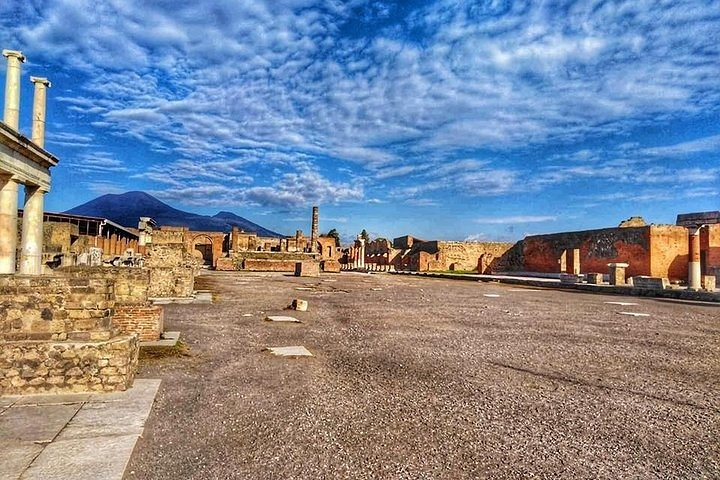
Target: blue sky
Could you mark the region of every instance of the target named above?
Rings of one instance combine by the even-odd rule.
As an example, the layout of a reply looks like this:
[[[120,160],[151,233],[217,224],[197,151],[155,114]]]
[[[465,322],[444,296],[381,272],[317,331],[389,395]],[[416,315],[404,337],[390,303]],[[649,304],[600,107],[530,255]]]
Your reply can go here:
[[[611,226],[630,216],[641,215],[652,223],[674,223],[676,213],[720,209],[720,1],[562,1],[528,2],[433,0],[395,2],[318,0],[216,1],[178,0],[3,0],[0,4],[0,46],[25,53],[21,130],[29,133],[32,92],[29,75],[48,76],[53,83],[48,102],[47,149],[61,158],[45,208],[60,212],[105,193],[144,190],[178,208],[210,214],[227,209],[277,231],[309,230],[310,207],[321,205],[321,231],[337,228],[347,238],[365,228],[374,236],[392,237],[409,233],[426,239],[515,240],[527,234]]]

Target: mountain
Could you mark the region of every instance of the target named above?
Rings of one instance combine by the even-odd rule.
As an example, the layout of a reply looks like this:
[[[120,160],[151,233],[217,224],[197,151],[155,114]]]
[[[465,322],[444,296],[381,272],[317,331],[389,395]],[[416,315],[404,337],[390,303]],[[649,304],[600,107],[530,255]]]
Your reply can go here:
[[[192,230],[199,231],[220,231],[227,232],[236,226],[247,232],[256,232],[259,236],[278,237],[284,236],[265,228],[231,212],[220,212],[214,216],[200,215],[175,209],[145,192],[135,191],[121,194],[107,194],[66,211],[67,214],[91,216],[105,218],[126,227],[137,228],[139,217],[144,216],[153,218],[159,226],[186,226]]]

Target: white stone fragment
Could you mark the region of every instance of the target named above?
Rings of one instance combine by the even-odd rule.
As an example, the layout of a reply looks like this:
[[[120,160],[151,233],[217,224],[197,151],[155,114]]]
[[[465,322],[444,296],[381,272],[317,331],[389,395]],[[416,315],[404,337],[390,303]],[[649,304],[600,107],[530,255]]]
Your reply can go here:
[[[628,312],[621,312],[623,311],[617,313],[624,315],[639,317],[646,317],[650,316],[650,315],[646,313]]]
[[[638,305],[638,303],[629,302],[615,301],[606,301],[605,304],[609,304],[625,306],[631,306]]]
[[[303,346],[289,346],[287,347],[268,347],[267,350],[272,354],[278,356],[308,356],[312,357],[314,355]]]
[[[289,316],[267,316],[264,321],[277,322],[297,323],[301,323],[301,321],[296,318]]]
[[[497,298],[501,296],[498,294],[483,294],[484,297],[495,298]]]

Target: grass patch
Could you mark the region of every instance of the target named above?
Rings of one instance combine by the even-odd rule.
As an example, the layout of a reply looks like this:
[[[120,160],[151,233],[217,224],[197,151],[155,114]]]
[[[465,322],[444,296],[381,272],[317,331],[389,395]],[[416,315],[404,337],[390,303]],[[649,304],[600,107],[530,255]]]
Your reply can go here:
[[[190,348],[183,340],[179,340],[175,346],[169,347],[140,347],[139,360],[148,360],[168,358],[175,358],[188,357],[192,356]]]

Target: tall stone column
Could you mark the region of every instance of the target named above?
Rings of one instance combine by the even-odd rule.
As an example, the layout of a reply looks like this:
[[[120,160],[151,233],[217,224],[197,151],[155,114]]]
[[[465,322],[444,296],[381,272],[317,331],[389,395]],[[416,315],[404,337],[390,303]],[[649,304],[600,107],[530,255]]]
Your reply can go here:
[[[4,123],[15,130],[19,130],[19,114],[20,92],[21,63],[25,62],[25,58],[20,51],[7,50],[3,50],[2,53],[7,59],[6,85],[5,88]]]
[[[359,249],[359,268],[365,268],[365,239],[360,237],[359,242],[360,242]]]
[[[46,89],[52,85],[47,78],[35,77],[31,76],[30,79],[35,86],[32,121],[32,142],[44,149],[46,108]]]
[[[43,235],[43,226],[44,196],[46,192],[39,187],[31,186],[25,186],[25,202],[24,202],[21,246],[20,273],[30,275],[40,275],[42,271]]]
[[[701,274],[700,251],[700,233],[701,227],[689,229],[689,250],[688,273],[688,288],[692,290],[701,290]]]
[[[16,272],[17,228],[18,185],[18,182],[9,175],[0,176],[0,274],[11,274]]]
[[[319,214],[319,210],[317,206],[313,206],[312,211],[311,236],[310,242],[311,244],[309,250],[312,253],[317,253],[318,231]]]

